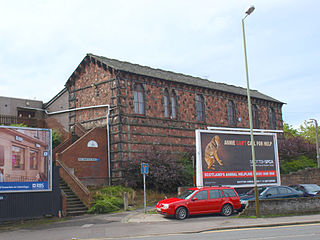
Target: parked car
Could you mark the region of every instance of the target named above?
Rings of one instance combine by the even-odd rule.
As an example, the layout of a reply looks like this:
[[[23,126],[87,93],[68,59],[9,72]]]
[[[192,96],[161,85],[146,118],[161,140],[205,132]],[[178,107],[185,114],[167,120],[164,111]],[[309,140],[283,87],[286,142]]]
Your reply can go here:
[[[292,188],[287,186],[265,186],[263,187],[258,187],[258,198],[261,199],[268,199],[287,198],[291,198],[302,197],[303,193]],[[241,209],[245,208],[246,205],[249,200],[255,200],[254,189],[251,189],[250,191],[245,194],[240,196],[241,208]]]
[[[303,192],[305,197],[307,197],[312,196],[310,197],[316,196],[320,196],[320,186],[319,186],[316,184],[297,184],[296,185],[292,185],[288,186],[291,187],[295,189]]]
[[[195,188],[190,188],[177,197],[175,198],[170,198],[159,201],[156,207],[157,212],[166,216],[175,216],[178,220],[182,220],[186,218],[190,215],[199,214],[216,213],[220,213],[225,216],[231,215],[235,210],[240,209],[241,206],[239,197],[237,193],[234,188],[228,187],[193,187]]]

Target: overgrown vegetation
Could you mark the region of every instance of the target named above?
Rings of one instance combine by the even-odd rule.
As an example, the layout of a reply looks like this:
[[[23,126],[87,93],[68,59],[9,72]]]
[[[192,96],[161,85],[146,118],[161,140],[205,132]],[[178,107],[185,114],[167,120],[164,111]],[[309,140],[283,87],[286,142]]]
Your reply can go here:
[[[131,187],[135,189],[143,187],[143,179],[141,173],[141,163],[149,163],[149,172],[146,183],[148,189],[152,189],[158,192],[164,192],[168,193],[176,192],[178,187],[183,186],[188,186],[192,185],[193,177],[192,154],[189,153],[173,154],[169,152],[158,151],[155,146],[150,152],[146,152],[140,159],[135,159],[127,162],[125,175],[127,176],[124,183]]]
[[[313,168],[317,167],[316,154],[316,148],[315,144],[316,140],[315,135],[315,126],[311,125],[304,121],[304,125],[302,125],[297,129],[295,129],[291,126],[285,123],[284,126],[284,139],[279,140],[279,147],[280,169],[281,173],[285,174],[307,168]]]
[[[62,137],[60,133],[55,130],[52,130],[52,147],[53,149],[59,145],[62,141]]]
[[[94,194],[93,196],[94,200],[93,205],[89,210],[88,212],[91,213],[108,213],[118,211],[123,207],[124,200],[123,202],[125,191],[128,195],[128,197],[129,205],[134,203],[135,195],[135,193],[133,189],[124,187],[122,186],[111,186],[107,187],[104,187],[100,189],[97,190],[93,190]]]

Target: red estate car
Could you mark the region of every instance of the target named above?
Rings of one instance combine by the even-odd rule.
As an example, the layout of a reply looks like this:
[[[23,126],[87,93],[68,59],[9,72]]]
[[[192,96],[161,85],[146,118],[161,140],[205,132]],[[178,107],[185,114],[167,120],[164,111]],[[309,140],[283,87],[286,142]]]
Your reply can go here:
[[[241,207],[240,201],[239,197],[237,193],[233,188],[229,187],[193,187],[195,188],[190,188],[177,197],[173,198],[166,199],[159,201],[156,207],[158,213],[168,216],[175,216],[179,220],[183,220],[189,215],[199,214],[214,213],[220,213],[225,216],[229,216],[233,213],[234,209],[240,209]]]

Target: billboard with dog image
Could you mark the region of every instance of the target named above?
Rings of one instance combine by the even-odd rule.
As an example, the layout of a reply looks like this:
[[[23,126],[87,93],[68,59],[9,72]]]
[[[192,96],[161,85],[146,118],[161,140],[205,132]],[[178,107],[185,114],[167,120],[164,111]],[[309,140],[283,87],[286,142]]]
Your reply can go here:
[[[197,154],[196,158],[197,186],[209,186],[220,185],[238,187],[250,187],[254,186],[253,177],[253,168],[250,132],[227,131],[213,130],[196,130],[196,142]],[[275,133],[270,133],[254,132],[254,138],[256,162],[256,172],[258,185],[280,185],[280,177],[278,153],[277,138]]]
[[[50,129],[27,128],[23,127],[0,126],[0,193],[11,192],[28,192],[51,191],[52,187],[51,149],[52,143],[51,145],[52,134]]]

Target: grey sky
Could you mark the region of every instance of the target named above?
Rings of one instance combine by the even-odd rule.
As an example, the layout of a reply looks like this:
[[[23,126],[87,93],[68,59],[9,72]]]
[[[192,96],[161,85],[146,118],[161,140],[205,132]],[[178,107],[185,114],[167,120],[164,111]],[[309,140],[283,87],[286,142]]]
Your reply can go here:
[[[196,76],[223,83],[246,87],[241,21],[248,6],[255,5],[256,9],[246,20],[246,31],[249,67],[250,87],[286,103],[283,108],[283,120],[296,127],[311,117],[320,120],[319,79],[319,61],[320,53],[318,45],[320,41],[319,1],[313,0],[300,1],[296,0],[261,0],[257,1],[237,0],[200,0],[196,1],[186,0],[107,0],[103,1],[93,0],[0,0],[0,96],[37,99],[47,102],[63,88],[66,81],[87,53],[91,53],[134,63]]]

